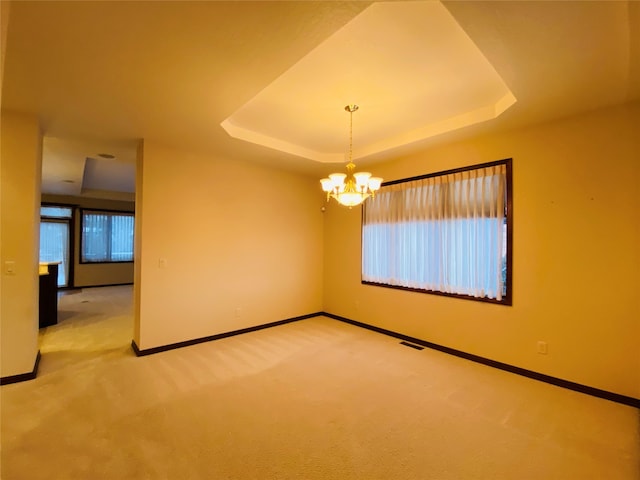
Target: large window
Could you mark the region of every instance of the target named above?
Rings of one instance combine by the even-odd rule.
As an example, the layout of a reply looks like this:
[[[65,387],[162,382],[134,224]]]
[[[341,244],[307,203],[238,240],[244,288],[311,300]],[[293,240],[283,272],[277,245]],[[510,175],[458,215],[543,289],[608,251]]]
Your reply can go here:
[[[363,211],[362,246],[362,279],[363,283],[493,302],[510,305],[512,297],[511,286],[512,207],[511,196],[511,159],[402,180],[385,183],[376,196],[365,203]]]
[[[82,210],[81,237],[81,263],[88,263],[129,262],[133,261],[134,235],[134,213],[91,210]]]

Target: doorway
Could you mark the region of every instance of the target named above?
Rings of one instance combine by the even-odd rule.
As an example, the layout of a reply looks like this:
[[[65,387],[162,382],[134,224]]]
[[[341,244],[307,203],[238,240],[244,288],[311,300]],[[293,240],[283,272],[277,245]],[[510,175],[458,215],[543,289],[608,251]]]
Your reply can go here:
[[[40,214],[41,218],[40,225],[40,246],[39,261],[42,263],[59,262],[57,284],[59,288],[69,287],[73,287],[72,264],[73,266],[72,251],[73,211],[73,207],[61,205],[42,205]]]

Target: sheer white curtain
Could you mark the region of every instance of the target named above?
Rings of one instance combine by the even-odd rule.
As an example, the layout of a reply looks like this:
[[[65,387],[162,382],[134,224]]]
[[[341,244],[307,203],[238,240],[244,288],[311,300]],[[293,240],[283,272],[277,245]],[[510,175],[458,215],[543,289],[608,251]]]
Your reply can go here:
[[[506,164],[491,166],[431,177],[382,187],[374,199],[369,199],[364,207],[363,226],[362,279],[369,282],[501,300],[504,290],[503,264],[505,260],[505,212]]]

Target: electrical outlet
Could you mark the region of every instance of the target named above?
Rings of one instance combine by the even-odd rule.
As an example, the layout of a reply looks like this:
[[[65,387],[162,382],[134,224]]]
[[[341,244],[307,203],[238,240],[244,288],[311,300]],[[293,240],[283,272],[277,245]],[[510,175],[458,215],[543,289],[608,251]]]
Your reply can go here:
[[[167,266],[167,262],[166,258],[159,258],[158,263],[158,267],[162,269],[166,268]]]
[[[538,341],[537,344],[537,353],[540,354],[544,355],[548,354],[548,346],[547,342],[543,341]]]

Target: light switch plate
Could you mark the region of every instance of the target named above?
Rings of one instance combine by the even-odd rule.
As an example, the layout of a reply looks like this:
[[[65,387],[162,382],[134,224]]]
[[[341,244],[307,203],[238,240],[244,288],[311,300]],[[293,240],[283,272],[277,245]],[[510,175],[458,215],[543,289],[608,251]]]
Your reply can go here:
[[[7,275],[14,275],[16,274],[16,270],[15,261],[5,261],[4,266],[4,273]]]

